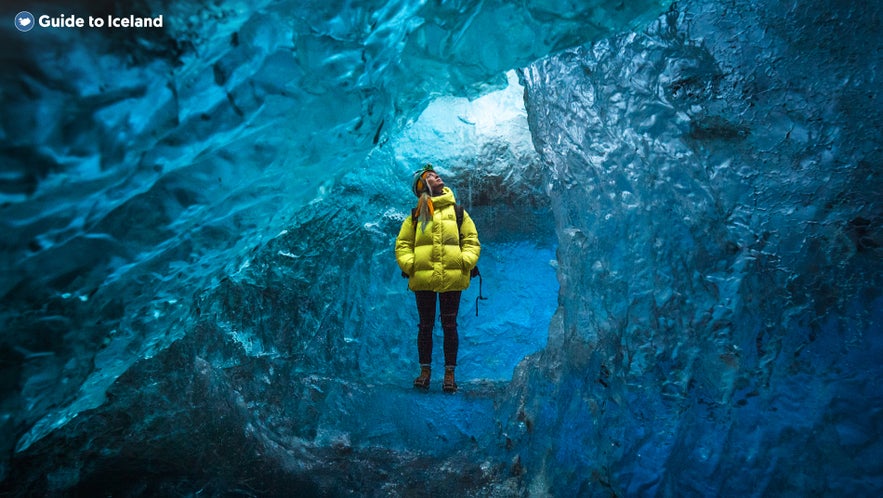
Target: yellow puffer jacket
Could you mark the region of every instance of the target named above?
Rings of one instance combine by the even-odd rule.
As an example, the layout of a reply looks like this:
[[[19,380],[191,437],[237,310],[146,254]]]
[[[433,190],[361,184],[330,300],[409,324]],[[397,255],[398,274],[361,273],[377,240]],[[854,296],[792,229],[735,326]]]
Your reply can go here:
[[[432,198],[434,209],[433,219],[426,224],[424,232],[418,220],[415,227],[409,214],[404,221],[396,240],[395,249],[396,260],[402,271],[409,275],[409,289],[413,291],[422,291],[447,292],[467,289],[470,283],[470,272],[476,265],[480,255],[480,244],[474,223],[464,209],[463,218],[458,237],[454,195],[450,189],[445,187],[442,194]]]

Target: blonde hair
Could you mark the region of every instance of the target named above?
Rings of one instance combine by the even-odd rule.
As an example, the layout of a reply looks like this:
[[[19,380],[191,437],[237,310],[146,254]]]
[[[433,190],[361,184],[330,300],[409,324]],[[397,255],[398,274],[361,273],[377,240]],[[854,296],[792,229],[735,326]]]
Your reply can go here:
[[[421,230],[425,232],[426,225],[432,218],[434,214],[434,207],[431,196],[425,191],[419,196],[417,207],[417,218],[421,226]]]

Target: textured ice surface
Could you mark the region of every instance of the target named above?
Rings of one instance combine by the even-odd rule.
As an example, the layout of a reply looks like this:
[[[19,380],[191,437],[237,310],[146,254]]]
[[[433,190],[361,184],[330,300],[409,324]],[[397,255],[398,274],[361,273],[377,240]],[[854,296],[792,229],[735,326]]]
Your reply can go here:
[[[713,496],[861,494],[883,486],[883,466],[868,463],[881,455],[881,391],[859,380],[880,375],[881,293],[881,126],[879,6],[846,6],[835,2],[793,3],[787,7],[741,2],[686,4],[659,19],[644,32],[613,37],[534,63],[523,71],[528,114],[537,147],[547,164],[559,241],[560,311],[550,331],[549,348],[519,371],[520,399],[507,401],[519,417],[508,424],[514,434],[526,418],[535,428],[521,433],[525,468],[542,467],[540,486],[556,495],[599,494],[606,486],[616,495]]]
[[[26,34],[0,26],[3,50],[0,182],[0,328],[2,488],[14,495],[156,495],[590,496],[749,496],[870,495],[883,488],[880,373],[881,271],[880,7],[870,2],[682,2],[657,19],[667,2],[157,2],[81,4],[77,14],[165,14],[162,31],[34,30]],[[414,201],[405,180],[425,160],[437,163],[482,233],[483,295],[476,318],[477,281],[464,295],[461,310],[460,394],[440,394],[441,334],[437,334],[434,390],[422,395],[409,387],[416,370],[414,302],[392,259],[392,238]]]

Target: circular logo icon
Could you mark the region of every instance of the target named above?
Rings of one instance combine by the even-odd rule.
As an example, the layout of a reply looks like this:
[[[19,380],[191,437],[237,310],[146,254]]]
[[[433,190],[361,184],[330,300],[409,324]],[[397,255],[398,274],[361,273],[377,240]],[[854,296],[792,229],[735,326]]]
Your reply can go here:
[[[22,11],[16,15],[14,21],[16,28],[20,31],[25,32],[29,31],[34,28],[35,22],[35,18],[31,13],[26,11]]]

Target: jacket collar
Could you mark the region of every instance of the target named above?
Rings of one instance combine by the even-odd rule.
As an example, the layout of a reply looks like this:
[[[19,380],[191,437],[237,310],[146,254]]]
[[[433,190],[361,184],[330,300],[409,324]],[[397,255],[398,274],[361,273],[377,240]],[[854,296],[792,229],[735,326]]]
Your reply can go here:
[[[450,188],[446,186],[443,189],[442,193],[437,196],[432,197],[432,201],[434,206],[438,208],[442,208],[456,203],[454,195]]]

